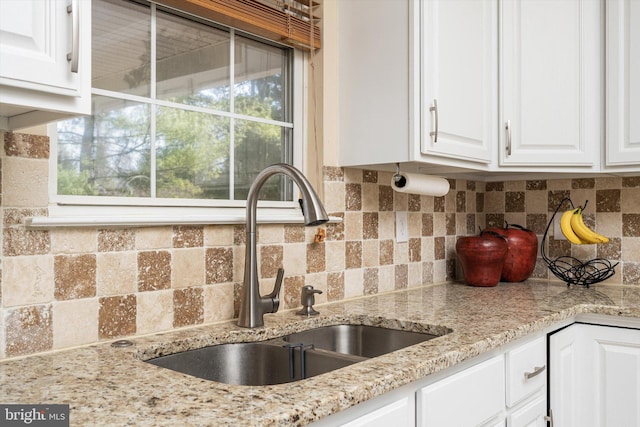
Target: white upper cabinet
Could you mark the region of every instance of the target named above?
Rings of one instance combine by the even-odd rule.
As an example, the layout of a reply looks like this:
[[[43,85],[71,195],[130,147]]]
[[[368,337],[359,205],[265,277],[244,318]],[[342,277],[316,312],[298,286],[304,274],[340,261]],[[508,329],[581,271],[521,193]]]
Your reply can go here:
[[[455,0],[425,2],[417,0],[351,0],[338,2],[338,21],[340,134],[340,165],[376,167],[398,163],[411,163],[420,170],[433,171],[468,170],[488,170],[497,133],[495,111],[497,103],[497,12],[495,0]],[[438,110],[430,111],[434,98],[438,104]]]
[[[501,0],[500,5],[501,56],[500,61],[500,143],[499,166],[570,166],[574,172],[585,166],[586,171],[598,170],[600,165],[600,149],[603,140],[602,60],[602,3],[594,0]]]
[[[607,46],[606,61],[607,72],[606,89],[607,96],[606,103],[606,139],[607,143],[606,158],[606,167],[621,167],[635,165],[633,171],[637,172],[640,164],[640,0],[607,0],[606,5],[607,26],[606,39]]]
[[[497,71],[498,59],[497,18],[497,0],[433,0],[421,3],[421,32],[421,128],[422,154],[433,154],[486,163],[492,162],[494,142],[497,138],[497,100],[498,92]]]
[[[85,0],[0,0],[0,128],[10,130],[42,123],[64,116],[79,114],[90,114],[90,93],[91,1]]]

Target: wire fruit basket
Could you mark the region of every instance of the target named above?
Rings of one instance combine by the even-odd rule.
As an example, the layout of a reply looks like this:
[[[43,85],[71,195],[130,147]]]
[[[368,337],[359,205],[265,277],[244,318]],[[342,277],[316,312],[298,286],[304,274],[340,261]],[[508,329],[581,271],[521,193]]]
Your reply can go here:
[[[553,260],[549,258],[545,252],[545,242],[551,225],[554,221],[555,216],[566,201],[570,203],[573,208],[574,205],[570,198],[564,198],[558,205],[545,230],[541,244],[541,256],[551,272],[558,278],[565,282],[567,286],[574,285],[580,285],[588,288],[591,285],[605,280],[611,277],[615,274],[615,268],[619,262],[613,263],[606,259],[602,258],[596,258],[584,262],[572,256],[561,256]]]

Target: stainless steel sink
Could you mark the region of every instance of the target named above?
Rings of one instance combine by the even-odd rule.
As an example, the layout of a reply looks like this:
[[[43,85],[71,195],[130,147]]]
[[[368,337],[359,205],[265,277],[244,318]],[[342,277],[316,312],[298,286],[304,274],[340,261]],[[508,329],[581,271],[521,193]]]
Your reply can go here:
[[[259,386],[286,383],[321,374],[352,364],[363,359],[332,354],[311,349],[302,350],[302,346],[292,346],[280,339],[253,343],[234,343],[224,344],[186,351],[153,359],[146,362],[204,379],[230,384]]]
[[[312,345],[317,349],[322,349],[334,352],[370,358],[375,357],[398,350],[405,347],[436,338],[438,335],[362,325],[342,324],[322,327],[292,334],[284,337],[285,341],[293,343],[302,343]]]
[[[295,381],[332,371],[369,358],[375,357],[435,338],[440,335],[361,325],[342,324],[322,327],[260,342],[222,344],[183,352],[147,360],[149,363],[208,380],[231,384],[256,386],[278,384]]]

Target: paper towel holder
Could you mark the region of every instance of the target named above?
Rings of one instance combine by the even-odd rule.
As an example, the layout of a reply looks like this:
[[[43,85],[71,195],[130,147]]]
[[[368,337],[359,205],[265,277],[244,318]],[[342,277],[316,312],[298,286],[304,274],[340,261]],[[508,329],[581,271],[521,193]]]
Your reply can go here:
[[[406,179],[400,172],[400,163],[396,163],[396,173],[393,174],[393,182],[395,182],[399,187],[403,187],[405,183]]]
[[[396,163],[396,170],[394,175],[393,176],[394,182],[398,183],[404,179],[405,179],[400,173],[400,164],[398,163]]]

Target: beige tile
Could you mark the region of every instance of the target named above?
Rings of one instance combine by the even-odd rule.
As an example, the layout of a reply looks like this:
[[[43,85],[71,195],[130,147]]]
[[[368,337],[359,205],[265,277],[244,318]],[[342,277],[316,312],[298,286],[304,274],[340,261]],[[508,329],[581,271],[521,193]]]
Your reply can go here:
[[[345,240],[361,240],[363,236],[363,221],[362,212],[358,211],[359,212],[345,212]]]
[[[345,168],[344,171],[344,178],[345,182],[352,183],[361,183],[363,180],[363,174],[362,169],[352,168]]]
[[[375,267],[379,265],[379,240],[367,240],[363,241],[362,252],[362,259],[364,267]]]
[[[79,229],[54,229],[50,231],[51,248],[51,252],[55,254],[60,253],[76,253],[97,252],[97,231],[93,229]]]
[[[367,183],[362,184],[362,210],[365,212],[374,212],[378,211],[379,195],[379,187],[377,184]]]
[[[117,295],[133,293],[137,291],[137,260],[136,253],[132,252],[113,252],[109,253],[98,253],[96,256],[96,270],[97,292],[98,296]]]
[[[324,198],[323,202],[325,209],[329,212],[340,212],[345,210],[345,184],[342,182],[325,182],[324,186],[325,190]]]
[[[161,291],[144,292],[137,294],[137,307],[136,326],[138,334],[151,333],[169,330],[173,327],[173,290],[159,290]]]
[[[409,267],[408,286],[411,287],[416,287],[422,285],[422,262],[409,263]]]
[[[190,248],[188,249],[174,249],[172,256],[173,267],[172,270],[172,288],[181,288],[193,286],[201,286],[205,284],[205,252],[204,248]]]
[[[510,213],[505,213],[505,219],[509,224],[513,224],[520,225],[524,227],[526,227],[526,215],[528,215],[524,212],[508,212]]]
[[[53,348],[58,349],[75,346],[89,344],[98,341],[98,314],[99,306],[97,298],[66,301],[58,301],[53,304]],[[77,326],[82,324],[82,328]]]
[[[618,189],[622,187],[622,177],[603,176],[596,179],[596,189]]]
[[[548,196],[546,191],[527,191],[525,198],[525,209],[526,213],[547,213],[547,206]]]
[[[520,180],[516,181],[509,181],[505,182],[504,189],[506,191],[524,191],[526,188],[526,181]]]
[[[170,248],[172,247],[173,231],[172,227],[153,227],[151,228],[141,228],[136,230],[135,242],[135,246],[138,250],[161,249]]]
[[[608,237],[622,237],[622,213],[615,212],[609,213],[605,212],[597,213],[595,230],[599,233],[603,234]]]
[[[441,213],[434,213],[433,216],[433,235],[436,236],[444,236],[446,233],[446,218],[445,214]]]
[[[344,271],[344,298],[352,298],[362,296],[364,291],[363,276],[363,269],[351,269]]]
[[[345,269],[345,241],[328,241],[325,243],[326,255],[326,271],[331,272],[339,272]]]
[[[433,282],[436,283],[441,283],[446,281],[446,261],[444,260],[438,260],[433,262]]]
[[[229,246],[233,245],[233,226],[223,225],[215,225],[213,226],[208,226],[204,228],[204,246]]]
[[[592,213],[596,212],[596,189],[572,189],[570,195],[571,193],[571,199],[576,207],[579,206],[583,206],[588,199],[587,209],[586,207],[586,213]]]
[[[409,237],[420,237],[422,232],[422,212],[408,212],[408,227]]]
[[[379,212],[378,222],[379,230],[379,239],[382,240],[387,239],[391,239],[395,238],[395,212],[391,211],[392,212]]]
[[[394,254],[394,264],[405,264],[409,261],[408,254],[408,242],[395,243]]]
[[[393,209],[396,211],[407,211],[408,209],[408,197],[407,193],[402,193],[394,191],[393,194]]]
[[[3,261],[2,283],[3,287],[2,298],[1,302],[4,307],[10,307],[23,305],[27,305],[52,302],[54,294],[54,288],[53,284],[54,280],[54,267],[53,257],[48,255],[36,255],[38,256],[20,257],[5,257]]]
[[[284,226],[280,224],[265,224],[259,225],[258,238],[258,243],[263,244],[280,244],[284,242]]]
[[[548,180],[547,183],[548,190],[552,191],[563,190],[568,190],[572,188],[572,186],[571,179],[551,179],[553,180]]]
[[[640,262],[640,237],[625,237],[622,241],[622,248],[623,260],[626,261]]]
[[[498,191],[484,193],[484,211],[488,213],[497,212],[504,212],[505,206],[505,193]]]
[[[379,267],[378,272],[378,289],[379,293],[393,291],[395,288],[395,269],[394,265],[387,265]]]
[[[306,249],[307,245],[306,243],[292,243],[284,245],[283,266],[287,275],[301,275],[306,273],[307,269]]]
[[[3,198],[2,203],[4,207],[46,207],[49,201],[48,188],[48,159],[32,159],[16,157],[5,157],[3,160]]]
[[[232,319],[234,316],[234,287],[232,283],[213,285],[204,287],[204,322],[212,322]]]
[[[421,242],[421,252],[423,261],[434,261],[434,237],[422,237]]]
[[[623,188],[621,191],[621,208],[622,212],[629,213],[640,213],[640,188]]]

